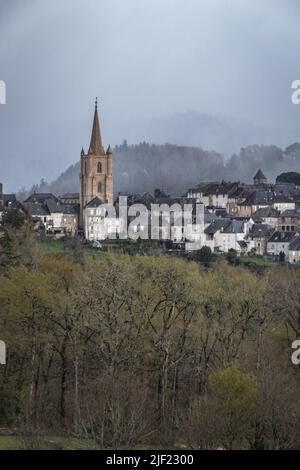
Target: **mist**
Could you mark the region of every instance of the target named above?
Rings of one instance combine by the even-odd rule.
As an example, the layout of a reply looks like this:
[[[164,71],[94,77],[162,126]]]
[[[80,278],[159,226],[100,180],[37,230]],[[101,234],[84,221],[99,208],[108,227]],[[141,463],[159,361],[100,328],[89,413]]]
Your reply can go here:
[[[270,133],[273,142],[252,141],[261,133],[243,137],[246,143],[290,144],[289,139],[300,140],[300,107],[291,104],[291,82],[300,77],[299,35],[299,3],[294,0],[108,0],[0,0],[0,79],[6,82],[7,105],[0,105],[0,181],[4,183],[5,191],[15,191],[24,186],[29,186],[43,178],[51,181],[70,165],[77,163],[82,145],[87,148],[90,134],[94,97],[99,96],[102,135],[105,146],[119,144],[126,138],[131,144],[144,140],[161,144],[165,137],[153,129],[153,122],[172,120],[174,115],[194,112],[246,121],[253,126],[277,130]],[[203,137],[192,143],[220,152],[238,151],[238,148],[225,148],[216,135],[208,141]],[[166,129],[166,140],[189,145],[189,136],[182,132],[179,141],[174,134]],[[239,138],[235,146],[242,144]]]

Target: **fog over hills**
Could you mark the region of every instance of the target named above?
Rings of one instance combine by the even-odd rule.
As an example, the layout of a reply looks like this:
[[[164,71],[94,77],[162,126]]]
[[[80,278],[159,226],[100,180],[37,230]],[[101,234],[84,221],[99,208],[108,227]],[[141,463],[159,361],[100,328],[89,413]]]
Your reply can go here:
[[[128,138],[123,145],[114,146],[114,190],[116,195],[119,191],[139,192],[152,191],[159,186],[172,194],[179,194],[200,181],[220,179],[250,181],[259,166],[272,181],[281,171],[300,171],[300,162],[298,147],[294,157],[284,150],[292,142],[300,141],[300,133],[296,130],[281,130],[256,126],[244,120],[189,111],[149,120],[131,121],[124,128],[121,120],[115,123],[115,130],[120,142],[125,134]],[[57,194],[78,191],[79,185],[79,152],[74,164],[63,169],[64,159],[61,145],[59,149],[62,156],[57,167],[57,175],[63,168],[62,173],[50,184],[44,183],[50,179],[46,167],[40,177],[45,181],[35,185],[35,190],[41,191],[46,189]],[[70,141],[66,148],[66,161],[72,161],[71,152],[74,146]],[[114,124],[101,121],[102,130]],[[51,141],[49,150],[55,153],[55,141]],[[71,125],[65,131],[72,136],[74,130]],[[143,142],[132,146],[130,142]],[[28,194],[28,189],[19,191]],[[106,132],[102,132],[105,143]],[[75,129],[79,132],[78,122]]]
[[[161,188],[173,195],[178,195],[183,193],[190,187],[202,181],[211,181],[222,180],[250,182],[259,167],[271,181],[275,181],[277,175],[285,171],[300,171],[300,143],[295,143],[284,150],[274,145],[252,145],[241,148],[239,152],[232,155],[226,162],[222,155],[213,151],[205,151],[200,148],[167,144],[161,145],[155,145],[144,142],[137,145],[128,145],[125,140],[122,145],[114,148],[113,164],[114,168],[114,192],[116,197],[118,192],[134,192],[139,193],[147,191],[152,191],[156,188]],[[23,198],[30,192],[52,192],[57,195],[69,192],[79,192],[79,161],[60,175],[56,180],[49,184],[45,181],[32,187],[29,191],[22,190],[18,195]]]
[[[292,142],[300,140],[300,129],[282,129],[256,125],[246,119],[226,116],[207,114],[195,111],[188,111],[183,113],[177,113],[161,117],[153,118],[144,124],[145,128],[143,135],[139,140],[144,140],[162,144],[166,142],[170,142],[174,144],[200,147],[213,150],[223,154],[225,158],[230,157],[232,153],[239,152],[240,148],[249,145],[257,144],[270,145],[272,144],[281,147],[286,147]]]

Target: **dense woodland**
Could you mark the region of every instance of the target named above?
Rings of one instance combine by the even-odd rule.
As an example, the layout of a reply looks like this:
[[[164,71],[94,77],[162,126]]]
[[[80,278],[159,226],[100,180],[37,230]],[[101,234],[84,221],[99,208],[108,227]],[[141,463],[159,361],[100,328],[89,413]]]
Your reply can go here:
[[[173,145],[169,144],[161,145],[152,145],[145,142],[138,145],[128,145],[125,140],[123,144],[114,148],[113,162],[114,170],[114,185],[115,191],[142,193],[146,191],[153,192],[155,188],[162,188],[172,195],[178,196],[201,181],[213,181],[220,180],[251,182],[258,168],[262,168],[267,177],[274,182],[277,176],[282,172],[291,171],[300,172],[300,144],[296,143],[283,150],[273,145],[252,145],[242,148],[238,154],[234,154],[227,160],[219,153],[211,151],[205,151],[200,148]],[[50,184],[43,180],[40,184],[32,187],[30,191],[22,190],[19,195],[21,199],[26,197],[31,192],[51,192],[57,195],[61,195],[67,192],[79,192],[79,157],[78,155],[78,163],[68,168],[57,180]]]
[[[197,448],[287,449],[300,447],[299,408],[300,368],[291,364],[291,342],[300,336],[300,270],[283,266],[268,268],[259,273],[222,261],[209,268],[195,262],[166,256],[118,255],[111,253],[86,254],[80,241],[68,242],[64,253],[57,255],[44,252],[29,225],[17,217],[7,216],[0,234],[0,338],[8,343],[8,364],[0,367],[0,426],[24,435],[70,435],[90,437],[101,448],[133,448],[138,445]]]

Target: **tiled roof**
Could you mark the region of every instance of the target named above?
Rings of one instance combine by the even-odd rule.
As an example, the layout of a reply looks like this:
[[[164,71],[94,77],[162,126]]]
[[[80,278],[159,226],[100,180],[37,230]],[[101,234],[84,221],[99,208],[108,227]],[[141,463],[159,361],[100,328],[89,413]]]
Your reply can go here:
[[[231,220],[229,224],[224,228],[223,233],[243,233],[244,231],[244,221],[242,220]]]
[[[267,207],[259,208],[253,215],[253,219],[256,220],[260,218],[278,218],[279,214],[279,212],[275,209],[269,206]]]
[[[213,235],[217,232],[222,230],[222,228],[224,232],[225,227],[226,227],[231,224],[231,221],[228,219],[218,219],[214,221],[205,229],[205,233],[211,235]]]
[[[263,173],[261,169],[259,169],[254,177],[254,179],[267,179]]]
[[[96,208],[103,204],[103,201],[98,197],[96,197],[90,201],[86,204],[85,208]]]
[[[300,251],[300,236],[298,236],[290,243],[289,250],[292,251]]]
[[[268,241],[272,243],[290,243],[295,237],[296,236],[295,232],[282,232],[276,231],[271,237]]]
[[[249,236],[253,238],[262,238],[267,236],[272,229],[269,225],[265,224],[254,224],[251,228],[249,232]]]
[[[300,221],[300,211],[296,210],[291,210],[287,209],[281,213],[281,217],[286,217],[299,219]]]

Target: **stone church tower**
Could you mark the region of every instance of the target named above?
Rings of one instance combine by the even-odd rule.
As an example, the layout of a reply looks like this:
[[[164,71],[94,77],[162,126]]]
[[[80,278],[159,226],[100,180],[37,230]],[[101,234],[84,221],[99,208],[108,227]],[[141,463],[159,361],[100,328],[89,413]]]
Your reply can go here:
[[[113,188],[112,165],[112,148],[109,146],[106,152],[103,148],[99,123],[97,98],[96,98],[93,125],[89,149],[87,155],[82,148],[80,162],[81,162],[80,169],[80,226],[83,227],[83,209],[87,203],[97,196],[99,198],[105,203],[113,204]]]

